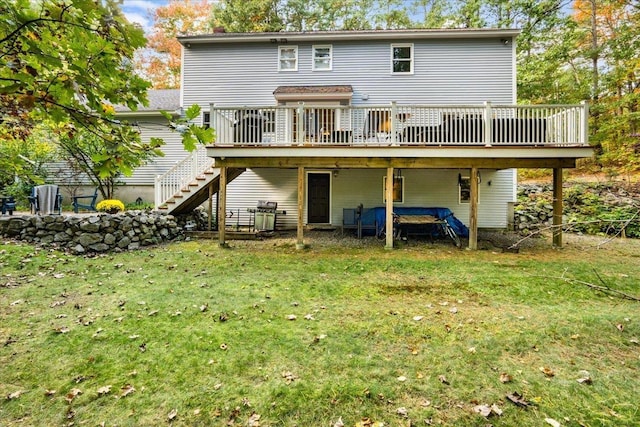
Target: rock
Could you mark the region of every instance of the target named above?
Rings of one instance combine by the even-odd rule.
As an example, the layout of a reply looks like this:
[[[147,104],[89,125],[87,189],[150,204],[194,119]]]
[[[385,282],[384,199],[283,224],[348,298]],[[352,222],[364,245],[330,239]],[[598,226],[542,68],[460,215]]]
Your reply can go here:
[[[93,244],[96,244],[102,241],[102,236],[98,234],[93,234],[83,233],[78,237],[76,241],[81,245],[84,247],[87,247]]]

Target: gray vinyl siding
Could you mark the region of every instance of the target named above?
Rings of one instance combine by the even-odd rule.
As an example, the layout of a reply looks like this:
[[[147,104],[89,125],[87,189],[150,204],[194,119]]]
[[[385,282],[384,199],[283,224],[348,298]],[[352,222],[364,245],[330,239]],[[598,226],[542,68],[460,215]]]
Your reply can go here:
[[[221,106],[249,105],[262,106],[276,104],[273,92],[280,85],[353,85],[352,105],[379,105],[395,101],[406,104],[480,104],[485,101],[497,103],[511,103],[515,101],[513,90],[514,75],[512,46],[506,46],[497,39],[482,39],[418,40],[414,42],[414,73],[410,75],[392,75],[390,67],[390,48],[392,41],[333,42],[333,71],[312,71],[312,42],[298,44],[298,72],[278,72],[278,45],[259,43],[200,45],[184,48],[183,97],[185,108],[195,103],[206,109],[211,102]]]
[[[129,185],[154,185],[154,181],[157,176],[163,174],[184,158],[190,154],[183,147],[181,140],[181,136],[177,133],[170,130],[167,121],[164,117],[142,116],[135,118],[133,117],[128,120],[137,122],[140,129],[142,142],[147,142],[153,137],[162,138],[165,143],[161,148],[165,157],[155,157],[152,161],[145,165],[136,169],[132,176],[123,178],[124,182]]]
[[[297,221],[297,169],[265,169],[248,170],[229,184],[228,189],[227,209],[235,213],[227,220],[230,225],[235,224],[239,214],[241,225],[247,225],[248,218],[247,208],[255,207],[258,200],[278,201],[278,209],[287,210],[287,215],[278,217],[277,226],[281,228],[295,228]],[[468,170],[428,170],[412,169],[401,171],[405,184],[404,203],[395,203],[399,207],[445,207],[450,209],[459,220],[469,225],[469,205],[458,203],[458,174],[468,175]],[[387,174],[385,169],[342,169],[337,172],[337,176],[331,175],[331,224],[335,226],[342,225],[343,208],[354,208],[361,203],[366,208],[383,207],[383,177]],[[507,203],[514,201],[513,187],[515,170],[496,170],[480,170],[478,226],[482,228],[505,228],[507,224]],[[311,169],[306,172],[325,172]]]
[[[198,104],[207,112],[210,102],[220,106],[268,106],[277,104],[273,92],[278,86],[335,85],[351,85],[353,89],[352,105],[385,105],[392,101],[402,104],[481,104],[486,101],[511,104],[515,102],[515,75],[512,44],[505,46],[499,38],[467,39],[447,39],[322,42],[333,46],[332,71],[312,71],[312,41],[288,44],[298,46],[298,72],[278,72],[278,43],[264,43],[194,44],[183,49],[183,108]],[[241,215],[240,224],[247,221],[247,209],[256,205],[258,199],[278,201],[278,208],[287,211],[287,216],[278,216],[278,227],[295,227],[297,220],[297,171],[293,169],[250,169],[228,185],[227,208]],[[405,201],[401,206],[448,207],[462,221],[468,225],[469,206],[458,202],[458,170],[402,170],[405,181]],[[378,169],[339,170],[336,178],[331,174],[331,224],[341,226],[343,208],[355,208],[360,202],[366,207],[383,206],[383,178],[386,170]],[[496,171],[482,170],[481,175],[478,227],[501,228],[507,226],[507,203],[515,200],[515,174],[514,170]],[[410,75],[392,75],[391,70],[391,43],[414,43],[414,73]],[[232,225],[237,217],[226,220]]]

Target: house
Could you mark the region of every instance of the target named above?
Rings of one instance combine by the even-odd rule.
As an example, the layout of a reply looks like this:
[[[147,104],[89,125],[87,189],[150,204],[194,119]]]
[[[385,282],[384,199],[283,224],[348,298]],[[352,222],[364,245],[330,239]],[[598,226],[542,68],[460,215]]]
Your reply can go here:
[[[156,182],[156,205],[172,212],[181,212],[207,200],[212,210],[215,193],[221,244],[225,243],[225,226],[240,220],[242,214],[262,200],[275,201],[287,214],[278,218],[278,225],[298,229],[297,244],[303,247],[304,227],[341,226],[345,209],[362,204],[366,207],[384,207],[386,229],[392,228],[393,210],[402,207],[446,207],[470,228],[469,247],[475,248],[478,228],[506,228],[510,206],[516,199],[516,167],[553,168],[556,195],[555,222],[561,222],[561,169],[575,167],[576,159],[591,156],[587,138],[588,105],[530,106],[517,105],[515,56],[518,31],[507,29],[448,29],[444,30],[393,30],[261,33],[223,33],[178,37],[183,47],[181,106],[187,108],[195,103],[203,107],[202,124],[216,129],[216,141]],[[392,233],[387,233],[386,246],[393,247]],[[554,243],[561,244],[561,234],[556,232]],[[208,169],[213,158],[215,169]]]
[[[117,120],[123,120],[134,124],[138,129],[143,140],[148,141],[154,137],[162,138],[166,143],[162,148],[165,157],[157,157],[145,165],[135,169],[131,176],[122,176],[119,180],[123,185],[118,187],[116,195],[118,199],[129,203],[139,200],[148,203],[154,203],[154,183],[156,178],[172,168],[189,154],[183,147],[180,134],[170,131],[167,119],[160,112],[165,111],[176,117],[182,114],[180,106],[180,89],[168,89],[166,90],[148,90],[147,97],[149,102],[148,106],[140,105],[136,111],[132,111],[125,105],[114,105]],[[88,177],[79,171],[72,168],[63,160],[46,165],[53,182],[61,186],[64,199],[69,201],[73,195],[92,193],[94,188]]]

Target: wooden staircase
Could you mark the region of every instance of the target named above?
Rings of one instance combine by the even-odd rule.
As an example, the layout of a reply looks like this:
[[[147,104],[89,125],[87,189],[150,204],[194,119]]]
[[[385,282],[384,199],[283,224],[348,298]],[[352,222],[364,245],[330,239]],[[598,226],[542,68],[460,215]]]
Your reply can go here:
[[[219,190],[220,178],[219,171],[213,163],[212,159],[206,156],[206,151],[205,147],[200,147],[186,158],[164,174],[157,177],[155,181],[155,207],[158,211],[173,214],[180,214],[190,212],[208,200],[210,194],[216,194]],[[228,168],[227,173],[227,182],[230,182],[244,172],[244,168]]]

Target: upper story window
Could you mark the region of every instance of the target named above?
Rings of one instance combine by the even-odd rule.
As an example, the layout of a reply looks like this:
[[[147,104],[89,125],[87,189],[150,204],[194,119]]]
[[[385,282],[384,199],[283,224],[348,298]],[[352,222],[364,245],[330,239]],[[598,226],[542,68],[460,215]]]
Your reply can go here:
[[[391,44],[391,70],[392,74],[412,74],[414,70],[413,67],[413,44]]]
[[[279,46],[279,60],[278,71],[298,71],[298,46]]]
[[[312,49],[313,51],[313,71],[328,71],[332,69],[332,45],[314,45]]]

